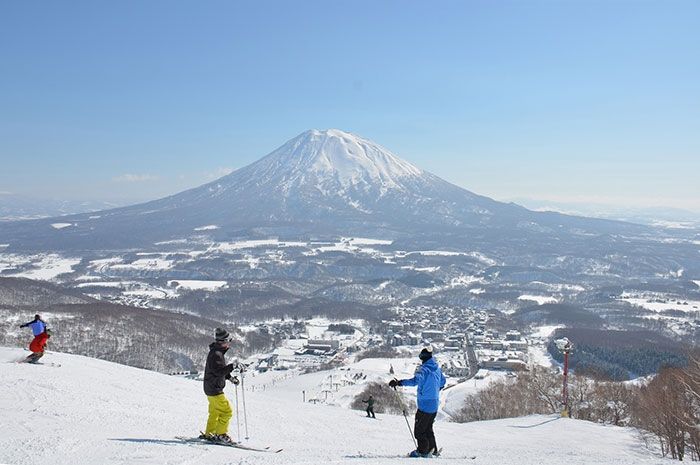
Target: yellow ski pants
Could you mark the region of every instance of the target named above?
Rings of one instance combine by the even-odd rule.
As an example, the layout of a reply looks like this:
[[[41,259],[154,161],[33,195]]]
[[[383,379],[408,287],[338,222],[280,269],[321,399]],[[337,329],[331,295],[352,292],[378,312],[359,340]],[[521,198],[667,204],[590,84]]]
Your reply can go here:
[[[207,396],[209,404],[208,411],[209,415],[206,427],[205,434],[209,435],[212,434],[222,435],[228,433],[229,422],[233,414],[232,409],[229,402],[223,393],[215,396]]]

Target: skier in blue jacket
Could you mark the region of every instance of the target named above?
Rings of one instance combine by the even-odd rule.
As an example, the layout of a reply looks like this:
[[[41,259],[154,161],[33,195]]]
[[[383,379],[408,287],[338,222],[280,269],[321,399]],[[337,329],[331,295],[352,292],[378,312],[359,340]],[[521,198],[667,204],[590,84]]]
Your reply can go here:
[[[45,332],[46,327],[45,323],[39,314],[36,314],[33,320],[27,323],[21,324],[20,328],[30,327],[32,330],[34,338],[30,346],[35,345],[40,335]]]
[[[393,389],[397,386],[417,386],[417,409],[415,417],[414,435],[417,441],[418,449],[410,453],[410,457],[427,457],[431,454],[438,455],[438,450],[433,429],[433,424],[436,417],[439,405],[439,392],[444,387],[446,380],[438,365],[432,357],[432,349],[424,348],[419,355],[422,365],[412,378],[400,380],[395,378],[388,383]]]
[[[44,332],[46,326],[40,315],[36,314],[33,320],[27,323],[21,324],[20,328],[28,327],[32,328],[34,338]]]

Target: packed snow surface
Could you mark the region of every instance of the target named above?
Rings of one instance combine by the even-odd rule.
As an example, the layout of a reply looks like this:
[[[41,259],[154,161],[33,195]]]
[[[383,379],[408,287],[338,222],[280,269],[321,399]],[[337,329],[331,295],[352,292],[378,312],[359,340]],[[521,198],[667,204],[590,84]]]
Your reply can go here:
[[[242,418],[242,401],[245,396],[246,418],[232,419],[230,433],[234,439],[240,437],[245,444],[285,449],[279,454],[247,451],[220,446],[182,443],[175,437],[197,435],[206,422],[207,404],[200,381],[155,373],[84,357],[50,352],[43,359],[45,366],[13,363],[27,355],[26,349],[0,348],[0,464],[92,465],[97,464],[247,464],[354,464],[381,465],[420,460],[401,457],[414,448],[404,416],[377,414],[379,420],[366,419],[363,412],[346,409],[347,398],[329,404],[304,402],[302,391],[312,392],[329,376],[328,372],[301,374],[290,371],[248,375],[244,381],[246,391],[227,385],[227,395],[234,409],[237,398]],[[646,449],[635,430],[561,418],[553,415],[459,424],[439,419],[435,426],[438,443],[445,448],[440,460],[446,463],[492,464],[496,465],[595,464],[636,465],[673,463]],[[374,362],[363,360],[368,377],[390,378],[386,373],[369,373]],[[360,392],[362,384],[353,387]],[[385,361],[375,366],[387,366]]]

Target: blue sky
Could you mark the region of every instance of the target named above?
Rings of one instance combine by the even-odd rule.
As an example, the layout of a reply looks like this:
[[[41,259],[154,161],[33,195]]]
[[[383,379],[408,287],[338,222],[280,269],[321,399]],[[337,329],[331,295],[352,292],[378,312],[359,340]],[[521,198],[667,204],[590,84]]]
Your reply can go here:
[[[121,0],[117,2],[64,0],[0,2],[0,192],[58,199],[141,201],[166,196],[201,184],[260,159],[290,139],[309,129],[340,129],[368,138],[417,166],[469,190],[499,200],[528,199],[640,206],[676,206],[700,212],[700,2],[695,0],[407,1],[356,0],[194,1]]]

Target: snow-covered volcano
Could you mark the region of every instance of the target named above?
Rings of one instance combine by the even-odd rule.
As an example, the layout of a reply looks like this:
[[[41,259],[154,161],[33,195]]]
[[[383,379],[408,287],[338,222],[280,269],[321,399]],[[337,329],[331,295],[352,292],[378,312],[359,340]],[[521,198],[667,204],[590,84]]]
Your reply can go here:
[[[551,231],[562,232],[592,229],[599,233],[614,229],[619,232],[622,224],[603,221],[532,212],[514,204],[501,203],[460,188],[414,166],[371,141],[339,130],[310,130],[299,135],[260,160],[208,184],[162,199],[139,205],[96,213],[62,217],[58,229],[55,219],[49,219],[5,224],[0,233],[0,242],[9,244],[8,250],[124,249],[186,238],[204,229],[213,240],[239,238],[282,237],[304,239],[360,235],[388,239],[443,236],[491,237],[496,231],[505,237],[522,237],[522,225],[526,224],[531,231]]]
[[[411,217],[411,225],[433,216],[436,210],[442,219],[465,213],[489,214],[498,203],[450,184],[435,176],[416,167],[382,147],[364,138],[338,130],[311,130],[299,135],[260,160],[207,185],[164,200],[163,203],[202,201],[220,203],[221,208],[231,208],[238,204],[250,207],[238,218],[244,223],[254,217],[257,223],[299,225],[312,221],[315,232],[322,232],[326,229],[348,233],[347,227],[360,225],[363,231],[369,225],[380,223],[386,227],[398,229],[407,226],[405,219]],[[457,223],[465,220],[454,218]]]

